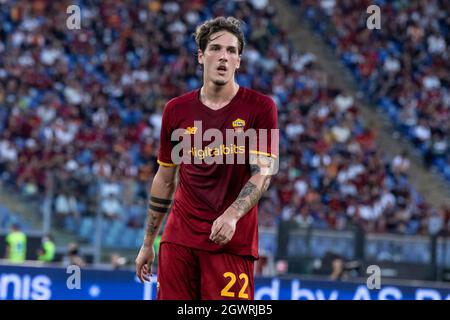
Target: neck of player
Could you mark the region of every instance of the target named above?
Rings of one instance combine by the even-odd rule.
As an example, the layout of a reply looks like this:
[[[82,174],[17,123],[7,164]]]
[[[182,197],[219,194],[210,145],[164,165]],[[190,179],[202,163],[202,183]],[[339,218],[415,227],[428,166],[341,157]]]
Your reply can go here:
[[[202,103],[213,109],[219,109],[223,107],[229,103],[237,93],[239,89],[239,85],[234,81],[230,81],[229,84],[221,86],[216,85],[210,82],[206,82],[202,87],[200,91],[200,98]]]

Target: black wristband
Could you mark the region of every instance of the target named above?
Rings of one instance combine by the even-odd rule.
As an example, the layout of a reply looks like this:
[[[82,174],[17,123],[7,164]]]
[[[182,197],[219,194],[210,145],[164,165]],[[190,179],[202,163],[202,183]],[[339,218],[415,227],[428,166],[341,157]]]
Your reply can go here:
[[[150,205],[149,208],[151,210],[162,213],[167,213],[169,209],[168,207],[157,207],[159,206]]]
[[[150,199],[153,202],[159,204],[166,205],[170,205],[172,202],[172,200],[158,198],[153,196],[151,196]]]

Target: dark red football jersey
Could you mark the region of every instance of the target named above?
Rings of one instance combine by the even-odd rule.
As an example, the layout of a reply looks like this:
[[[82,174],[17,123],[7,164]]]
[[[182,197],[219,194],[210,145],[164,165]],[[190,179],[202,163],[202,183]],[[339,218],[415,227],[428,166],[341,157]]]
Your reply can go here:
[[[174,130],[182,129],[184,134],[183,139],[191,139],[192,147],[183,149],[184,155],[188,154],[192,162],[179,164],[179,183],[175,192],[173,203],[161,241],[174,243],[198,249],[216,252],[226,252],[239,255],[258,257],[258,228],[257,205],[238,221],[235,234],[229,243],[223,246],[217,245],[209,239],[213,222],[235,201],[240,192],[251,176],[248,153],[259,153],[276,157],[278,152],[278,145],[271,147],[270,129],[278,129],[277,118],[277,108],[271,98],[248,88],[240,87],[230,103],[218,110],[212,110],[199,100],[199,89],[168,101],[163,113],[158,164],[165,166],[175,166],[176,161],[172,157],[172,151],[180,141],[171,139]],[[230,143],[226,138],[227,129],[242,133],[252,129],[267,129],[269,139],[262,139],[263,143],[241,144]],[[224,157],[235,156],[235,164],[204,163],[204,157]],[[204,142],[203,135],[207,129],[218,129],[223,135],[223,141],[213,139]],[[245,163],[236,164],[236,157],[244,152],[247,157]],[[201,140],[201,145],[193,145],[196,138]],[[217,142],[216,147],[210,147],[212,140]],[[194,158],[203,163],[194,163]]]

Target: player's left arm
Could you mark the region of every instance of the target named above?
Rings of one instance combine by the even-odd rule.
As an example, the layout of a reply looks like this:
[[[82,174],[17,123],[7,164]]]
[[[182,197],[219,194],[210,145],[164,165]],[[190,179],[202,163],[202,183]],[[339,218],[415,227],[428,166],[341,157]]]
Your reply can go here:
[[[278,118],[277,107],[272,99],[268,99],[265,103],[261,104],[255,117],[255,121],[252,127],[257,129],[257,140],[250,140],[249,155],[251,176],[240,192],[236,200],[226,209],[224,213],[215,220],[211,229],[210,239],[219,245],[223,245],[229,242],[232,238],[236,230],[236,223],[244,216],[256,205],[263,194],[269,188],[271,177],[277,172],[278,164],[278,146],[279,142],[278,125]]]
[[[223,214],[214,221],[210,235],[210,239],[219,245],[223,245],[229,242],[232,238],[235,232],[237,222],[245,215],[256,205],[263,194],[269,187],[272,175],[274,174],[274,158],[266,155],[256,155],[252,154],[250,157],[250,161],[251,177],[244,186],[237,198]]]

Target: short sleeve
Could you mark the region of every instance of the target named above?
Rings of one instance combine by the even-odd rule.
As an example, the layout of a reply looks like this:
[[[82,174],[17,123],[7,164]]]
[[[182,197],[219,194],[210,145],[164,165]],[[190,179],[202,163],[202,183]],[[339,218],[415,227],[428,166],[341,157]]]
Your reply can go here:
[[[263,155],[275,158],[278,158],[279,142],[278,117],[278,111],[276,106],[273,100],[269,97],[268,103],[263,106],[259,111],[255,119],[255,122],[253,127],[256,131],[257,138],[256,141],[256,146],[254,142],[250,147],[249,154]]]
[[[160,133],[160,143],[157,162],[160,165],[168,167],[174,167],[177,165],[172,162],[171,158],[171,154],[173,146],[171,139],[172,129],[172,124],[173,118],[172,120],[171,113],[172,109],[168,103],[164,108]]]

